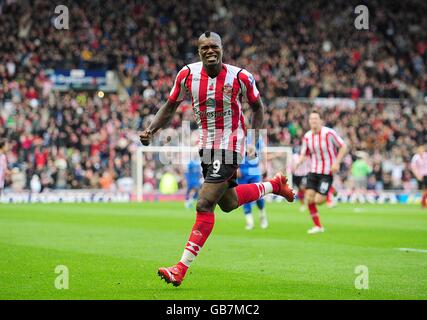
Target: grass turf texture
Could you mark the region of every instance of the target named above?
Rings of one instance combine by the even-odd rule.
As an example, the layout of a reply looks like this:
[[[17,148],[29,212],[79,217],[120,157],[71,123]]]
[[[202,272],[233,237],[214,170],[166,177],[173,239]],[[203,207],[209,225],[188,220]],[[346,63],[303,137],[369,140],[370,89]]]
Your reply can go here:
[[[183,284],[178,288],[168,285],[157,276],[157,267],[173,265],[179,260],[195,218],[193,210],[184,209],[182,203],[125,204],[60,204],[0,205],[0,299],[427,299],[427,253],[398,251],[397,248],[427,249],[427,211],[411,205],[340,205],[332,210],[321,206],[320,213],[327,233],[307,236],[306,231],[311,225],[310,214],[298,212],[299,205],[274,203],[266,205],[271,226],[266,230],[256,229],[250,232],[244,230],[244,220],[241,208],[230,214],[217,213],[216,225],[202,252],[190,269]],[[66,265],[70,271],[69,290],[57,290],[54,286],[56,265]],[[355,267],[364,264],[369,268],[369,290],[355,289]]]

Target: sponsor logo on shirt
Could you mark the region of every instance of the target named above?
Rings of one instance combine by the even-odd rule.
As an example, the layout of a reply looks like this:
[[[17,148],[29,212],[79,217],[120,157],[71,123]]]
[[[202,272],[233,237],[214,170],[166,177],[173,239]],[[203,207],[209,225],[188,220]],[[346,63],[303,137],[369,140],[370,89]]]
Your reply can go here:
[[[233,111],[234,110],[230,109],[223,111],[202,111],[201,113],[199,109],[194,109],[194,113],[199,117],[214,118],[218,118],[222,117],[231,116],[233,115]]]

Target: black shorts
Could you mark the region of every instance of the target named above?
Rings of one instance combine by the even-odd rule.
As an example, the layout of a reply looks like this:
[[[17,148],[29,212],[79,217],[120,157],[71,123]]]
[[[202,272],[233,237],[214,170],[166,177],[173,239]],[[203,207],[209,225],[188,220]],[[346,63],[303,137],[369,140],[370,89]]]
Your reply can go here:
[[[219,149],[203,149],[198,151],[201,159],[201,164],[204,178],[206,183],[220,183],[225,181],[229,181],[229,188],[233,188],[237,186],[237,170],[242,160],[241,154],[227,150]]]
[[[299,176],[293,175],[292,178],[293,185],[297,187],[298,189],[305,188],[307,184],[307,176]]]
[[[422,179],[423,180],[418,181],[419,189],[424,190],[422,189],[427,189],[427,176],[423,176]]]
[[[318,174],[314,173],[309,173],[307,177],[307,189],[311,189],[323,195],[327,195],[327,194],[329,190],[332,185],[333,180],[333,176],[331,175]]]

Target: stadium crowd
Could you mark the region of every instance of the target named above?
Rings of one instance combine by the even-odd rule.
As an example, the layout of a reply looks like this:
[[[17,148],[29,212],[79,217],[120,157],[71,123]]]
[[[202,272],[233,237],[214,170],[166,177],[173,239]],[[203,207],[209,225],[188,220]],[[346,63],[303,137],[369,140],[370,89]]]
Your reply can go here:
[[[347,98],[356,102],[352,108],[338,104],[330,108],[323,108],[326,124],[336,128],[349,142],[351,150],[344,163],[338,184],[351,184],[351,167],[358,150],[368,151],[372,172],[367,186],[372,189],[415,189],[408,164],[415,146],[427,142],[427,117],[422,103],[427,95],[427,36],[427,20],[423,17],[427,4],[421,1],[389,2],[379,0],[369,2],[370,18],[369,30],[355,30],[354,23],[356,1],[273,1],[250,2],[241,0],[192,1],[150,1],[142,4],[138,1],[125,1],[119,5],[116,1],[62,1],[69,9],[69,30],[58,30],[53,26],[54,4],[47,0],[23,1],[8,0],[0,3],[0,137],[8,140],[7,158],[11,172],[6,183],[14,190],[54,188],[125,188],[131,175],[131,156],[138,143],[137,133],[151,118],[159,106],[167,97],[177,70],[187,63],[197,60],[196,39],[204,30],[215,30],[223,36],[225,62],[245,67],[254,74],[267,108],[266,122],[270,144],[298,146],[303,132],[307,127],[307,111],[313,103],[281,97],[309,98]],[[49,69],[107,69],[117,71],[125,94],[110,94],[101,98],[94,92],[82,91],[56,92],[45,71]],[[170,126],[178,130],[183,120],[192,120],[190,104],[182,103]],[[147,165],[144,182],[155,186],[158,182],[154,166]],[[371,98],[393,98],[402,100],[377,102]]]

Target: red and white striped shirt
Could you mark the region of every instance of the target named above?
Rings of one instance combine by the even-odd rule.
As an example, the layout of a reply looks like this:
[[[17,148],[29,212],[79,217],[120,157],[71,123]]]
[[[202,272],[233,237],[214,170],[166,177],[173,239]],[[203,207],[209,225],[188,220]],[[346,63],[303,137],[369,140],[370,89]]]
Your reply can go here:
[[[301,155],[306,154],[307,149],[311,157],[311,168],[310,172],[313,173],[331,175],[331,167],[336,160],[337,153],[337,149],[344,145],[343,138],[339,137],[335,130],[322,126],[318,133],[314,133],[310,130],[304,135],[302,143]]]
[[[297,153],[294,153],[292,157],[292,164],[290,169],[293,175],[298,176],[306,176],[310,171],[311,167],[310,158],[306,158],[304,162],[297,168],[296,169],[296,164],[297,164],[299,160],[301,155]]]
[[[420,156],[420,154],[415,154],[412,159],[411,162],[411,169],[417,173],[418,175],[422,177],[427,176],[427,152],[423,152]]]
[[[245,152],[245,140],[246,130],[244,116],[242,108],[243,97],[245,97],[249,103],[253,103],[259,98],[259,93],[255,83],[254,77],[247,70],[226,64],[222,64],[222,69],[216,78],[210,78],[203,66],[202,62],[187,65],[181,69],[176,77],[173,88],[170,93],[169,100],[172,102],[182,101],[186,93],[191,97],[193,110],[199,129],[199,149],[219,149],[230,150],[239,153],[243,156]]]

